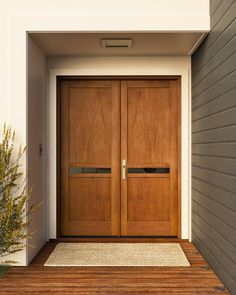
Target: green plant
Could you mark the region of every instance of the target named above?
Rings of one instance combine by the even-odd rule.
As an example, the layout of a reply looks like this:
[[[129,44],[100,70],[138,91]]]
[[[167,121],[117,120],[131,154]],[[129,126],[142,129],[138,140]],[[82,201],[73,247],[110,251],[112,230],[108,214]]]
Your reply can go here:
[[[0,278],[5,276],[5,274],[9,271],[10,267],[9,265],[0,265]]]
[[[15,149],[15,133],[12,128],[4,124],[3,132],[0,136],[0,255],[3,260],[8,255],[22,250],[26,245],[26,239],[31,238],[32,234],[27,230],[28,226],[31,222],[30,216],[37,206],[33,205],[29,208],[26,208],[32,193],[27,190],[26,182],[23,178],[22,172],[20,172],[21,166],[20,162],[27,148],[21,146]],[[14,263],[14,261],[9,261],[5,260],[2,264]],[[3,265],[0,270],[4,270]]]

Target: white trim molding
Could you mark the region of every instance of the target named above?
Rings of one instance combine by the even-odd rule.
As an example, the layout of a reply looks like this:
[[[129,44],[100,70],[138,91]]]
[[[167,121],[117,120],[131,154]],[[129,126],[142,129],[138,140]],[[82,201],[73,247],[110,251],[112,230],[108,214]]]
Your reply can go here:
[[[138,57],[117,57],[77,58],[75,57],[71,58],[67,57],[63,58],[48,58],[49,74],[48,115],[48,170],[47,168],[49,210],[48,214],[49,226],[49,233],[48,238],[52,239],[56,239],[56,220],[57,216],[56,211],[56,145],[56,103],[57,95],[56,90],[57,76],[130,76],[134,75],[147,76],[153,75],[154,76],[181,76],[181,124],[182,128],[181,141],[181,196],[181,217],[182,239],[189,239],[191,230],[190,209],[191,211],[191,198],[189,185],[191,177],[190,163],[190,143],[189,139],[190,119],[190,100],[191,96],[190,83],[191,57]]]

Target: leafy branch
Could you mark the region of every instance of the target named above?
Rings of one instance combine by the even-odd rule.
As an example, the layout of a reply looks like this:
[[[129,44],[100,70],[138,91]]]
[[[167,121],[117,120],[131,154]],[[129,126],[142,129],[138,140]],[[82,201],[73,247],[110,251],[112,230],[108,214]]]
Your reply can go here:
[[[30,216],[40,204],[30,206],[29,209],[27,205],[31,195],[31,191],[28,191],[26,181],[22,178],[23,174],[20,172],[21,166],[20,162],[26,151],[26,147],[20,146],[16,151],[14,146],[15,138],[15,131],[10,127],[4,124],[3,132],[0,136],[0,211],[0,256],[3,257],[22,250],[26,245],[26,239],[31,238],[33,233],[28,232],[27,228],[32,221]]]

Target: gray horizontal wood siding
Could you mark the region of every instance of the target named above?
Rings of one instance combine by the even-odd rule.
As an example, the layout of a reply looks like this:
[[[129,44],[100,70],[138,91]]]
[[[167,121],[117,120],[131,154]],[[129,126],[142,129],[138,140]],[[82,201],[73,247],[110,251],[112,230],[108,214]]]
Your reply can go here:
[[[193,242],[201,252],[232,294],[236,294],[236,0],[210,0],[211,20],[211,32],[192,57],[192,236]]]

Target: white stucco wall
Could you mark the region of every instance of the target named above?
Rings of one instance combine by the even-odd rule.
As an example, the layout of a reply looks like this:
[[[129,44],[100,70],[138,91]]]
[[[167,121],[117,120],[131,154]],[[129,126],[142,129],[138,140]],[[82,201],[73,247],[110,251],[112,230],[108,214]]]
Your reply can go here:
[[[29,227],[29,231],[34,233],[29,241],[34,247],[27,247],[28,258],[28,262],[30,262],[45,243],[47,239],[47,220],[46,211],[47,207],[46,188],[46,138],[47,134],[46,117],[46,97],[47,63],[46,56],[32,39],[29,35],[28,42],[28,98],[27,111],[28,117],[27,126],[27,143],[28,151],[27,155],[28,177],[28,184],[29,188],[32,188],[32,196],[29,205],[43,203],[34,213],[32,217],[32,223]],[[39,150],[39,145],[42,144],[43,150],[41,156]]]
[[[190,31],[199,32],[208,31],[210,27],[209,10],[209,0],[149,0],[145,1],[137,0],[128,0],[113,1],[103,0],[99,1],[93,0],[70,0],[66,1],[58,0],[43,0],[39,1],[25,0],[20,1],[16,0],[0,1],[0,25],[1,41],[0,52],[1,60],[0,83],[0,123],[4,120],[8,120],[16,131],[18,143],[27,144],[27,32],[41,31],[64,32],[168,32]],[[25,250],[17,254],[18,262],[23,265],[27,265],[27,254]],[[22,167],[23,171],[27,172],[26,157],[22,162]],[[90,71],[90,75],[95,70],[92,64],[88,64]],[[87,66],[83,65],[83,72],[86,72]],[[109,68],[103,71],[109,72]]]
[[[8,0],[1,4],[7,10],[8,14],[29,15],[72,15],[112,15],[110,16],[119,15],[139,15],[137,16],[144,15],[158,15],[162,17],[170,15],[197,16],[207,16],[209,9],[209,1],[205,0],[197,0],[199,1],[191,0],[148,0],[144,1],[140,0],[123,0],[117,1],[99,0],[101,1],[93,0],[89,0],[85,1],[81,0],[70,0],[66,2],[63,0],[49,0],[51,1],[43,0],[38,1],[24,0],[19,1],[17,0]]]

